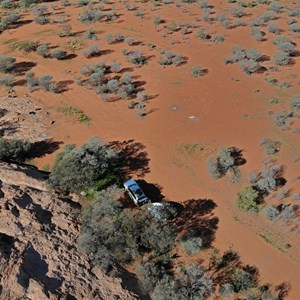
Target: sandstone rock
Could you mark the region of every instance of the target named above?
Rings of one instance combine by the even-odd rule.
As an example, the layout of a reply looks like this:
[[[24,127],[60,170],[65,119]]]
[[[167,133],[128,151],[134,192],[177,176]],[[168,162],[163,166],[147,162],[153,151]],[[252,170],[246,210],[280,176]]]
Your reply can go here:
[[[45,176],[33,167],[21,166],[13,164],[0,163],[0,275],[0,300],[24,299],[29,300],[40,300],[49,299],[53,300],[126,299],[137,299],[137,296],[122,288],[121,279],[108,277],[100,269],[93,266],[86,255],[80,252],[76,245],[79,234],[81,216],[80,212],[81,208],[79,203],[74,201],[72,196],[67,197],[54,192],[48,191],[45,182]]]

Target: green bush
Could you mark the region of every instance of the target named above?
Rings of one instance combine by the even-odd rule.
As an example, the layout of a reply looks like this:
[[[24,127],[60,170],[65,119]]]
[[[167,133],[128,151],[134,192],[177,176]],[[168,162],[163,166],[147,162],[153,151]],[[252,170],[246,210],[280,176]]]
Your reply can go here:
[[[31,144],[27,142],[18,139],[6,140],[2,138],[0,138],[0,160],[9,161],[13,161],[22,162],[26,160],[29,156],[29,153],[31,148]]]
[[[11,45],[11,48],[17,50],[27,53],[32,52],[36,50],[39,44],[39,41],[35,41],[26,40],[22,41],[16,42]]]
[[[249,186],[242,188],[239,194],[238,193],[237,205],[239,208],[247,211],[252,210],[257,211],[258,199],[259,194],[257,190],[255,190],[252,186]]]
[[[0,54],[0,72],[8,72],[12,70],[15,62],[16,62],[16,60],[15,58]]]
[[[188,237],[184,239],[183,238],[182,245],[185,251],[188,255],[193,255],[197,253],[201,250],[203,242],[202,241],[201,237]]]
[[[79,192],[92,187],[97,184],[97,181],[101,180],[114,173],[117,168],[118,157],[117,153],[102,141],[95,137],[94,137],[77,149],[74,145],[67,145],[62,152],[57,155],[56,160],[49,178],[49,182],[52,187],[60,189],[65,192]]]

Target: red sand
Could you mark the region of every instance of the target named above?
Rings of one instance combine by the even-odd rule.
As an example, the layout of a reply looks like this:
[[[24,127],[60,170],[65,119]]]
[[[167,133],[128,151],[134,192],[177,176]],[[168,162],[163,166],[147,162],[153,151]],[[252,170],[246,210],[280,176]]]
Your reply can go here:
[[[136,110],[127,109],[128,101],[122,100],[110,103],[102,101],[99,95],[74,83],[69,85],[69,90],[59,95],[37,91],[30,94],[30,98],[48,109],[55,124],[48,128],[55,141],[80,144],[95,135],[107,141],[121,141],[133,139],[143,144],[148,154],[150,171],[144,178],[147,182],[158,184],[162,187],[162,194],[169,200],[181,202],[190,199],[212,199],[217,205],[214,214],[220,219],[214,246],[222,250],[232,247],[240,253],[243,262],[257,266],[264,281],[275,284],[285,281],[293,285],[288,299],[299,299],[300,289],[298,282],[300,278],[299,231],[293,232],[276,224],[267,221],[263,215],[256,217],[238,211],[235,207],[236,195],[242,185],[247,183],[247,175],[250,170],[258,171],[264,167],[261,161],[265,156],[259,144],[261,139],[266,137],[281,141],[282,145],[281,151],[276,157],[277,163],[284,165],[288,188],[300,193],[299,180],[292,182],[292,178],[299,175],[299,163],[293,163],[293,157],[300,156],[299,147],[299,135],[276,127],[267,112],[271,110],[278,111],[288,107],[287,102],[291,95],[299,92],[298,78],[292,80],[293,85],[292,89],[281,89],[266,82],[265,78],[267,74],[282,80],[288,75],[299,72],[299,57],[295,58],[296,63],[290,67],[280,67],[280,72],[267,73],[248,76],[241,72],[238,65],[224,65],[223,59],[231,53],[230,49],[234,45],[240,45],[245,49],[254,48],[271,57],[277,49],[270,41],[274,36],[265,29],[267,41],[259,43],[252,37],[249,26],[226,30],[217,22],[209,26],[201,20],[197,23],[207,27],[210,34],[225,34],[225,42],[220,44],[202,41],[196,37],[197,28],[183,40],[179,32],[172,35],[182,43],[172,45],[169,38],[164,40],[161,24],[157,33],[152,22],[154,16],[159,15],[169,23],[178,20],[193,21],[203,13],[196,5],[184,5],[192,14],[180,12],[174,5],[158,7],[154,12],[150,10],[151,3],[142,4],[146,13],[144,21],[134,17],[134,11],[127,12],[120,3],[115,3],[116,9],[122,16],[114,23],[107,24],[103,22],[92,24],[93,28],[100,33],[97,41],[83,40],[79,37],[61,38],[57,37],[58,25],[38,25],[31,23],[1,35],[2,42],[13,38],[17,40],[32,39],[39,39],[41,43],[48,42],[61,48],[65,47],[67,40],[79,40],[84,44],[83,49],[96,43],[102,49],[110,49],[115,51],[100,58],[85,59],[79,50],[77,58],[67,61],[40,58],[37,54],[10,53],[20,61],[34,61],[38,65],[32,69],[38,76],[42,74],[51,74],[55,81],[72,80],[80,74],[80,67],[91,61],[95,62],[101,59],[120,61],[124,67],[132,67],[120,52],[122,48],[143,50],[146,55],[152,56],[147,65],[133,70],[136,80],[146,81],[144,87],[148,94],[153,97],[146,105],[146,112],[152,112],[143,118],[138,118]],[[243,156],[248,162],[240,168],[243,175],[243,183],[232,185],[224,179],[214,180],[208,173],[206,167],[206,158],[223,146],[235,146],[243,149]],[[188,58],[187,64],[177,67],[172,66],[163,68],[157,63],[160,56],[158,49],[171,50]],[[83,110],[92,120],[89,125],[82,125],[56,112],[65,103]],[[136,41],[145,41],[145,46],[128,46],[123,43],[108,45],[103,38],[107,32],[133,36]],[[258,232],[269,232],[291,244],[289,251],[284,253],[262,239]],[[180,152],[178,148],[183,144],[204,143],[205,149],[194,158]],[[86,30],[87,26],[77,21],[77,15],[83,10],[72,6],[65,9],[70,15],[72,27],[74,32]],[[192,78],[191,67],[197,65],[208,69],[208,74],[198,78]],[[245,10],[251,15],[242,19],[247,22],[265,10],[259,7]],[[53,161],[55,153],[35,161],[39,167]],[[228,15],[224,6],[230,6],[225,0],[211,10]],[[277,96],[283,103],[275,105],[267,104],[266,99]],[[15,87],[19,97],[28,92],[25,87]],[[278,21],[286,31],[285,21],[287,17],[285,12]],[[157,48],[151,51],[147,46],[150,42],[156,44]],[[9,47],[1,43],[1,52],[8,51]],[[261,63],[268,68],[272,65],[271,61]],[[190,120],[188,116],[196,116],[196,120]],[[178,106],[176,110],[172,109],[173,105]],[[283,203],[290,203],[289,198]],[[300,40],[294,37],[294,41]]]

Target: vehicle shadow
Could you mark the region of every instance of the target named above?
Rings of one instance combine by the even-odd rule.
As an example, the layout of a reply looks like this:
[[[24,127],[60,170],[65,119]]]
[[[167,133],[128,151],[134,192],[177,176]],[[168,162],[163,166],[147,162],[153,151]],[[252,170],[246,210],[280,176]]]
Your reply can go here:
[[[147,197],[152,201],[150,202],[159,202],[163,200],[165,196],[161,194],[162,188],[162,187],[157,184],[149,183],[145,180],[137,180],[137,182],[141,188],[144,192]]]

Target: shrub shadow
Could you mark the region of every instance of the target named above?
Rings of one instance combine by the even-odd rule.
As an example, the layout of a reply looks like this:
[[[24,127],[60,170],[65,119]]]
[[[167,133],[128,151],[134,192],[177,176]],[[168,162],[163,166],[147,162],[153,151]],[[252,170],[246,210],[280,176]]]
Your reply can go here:
[[[74,81],[72,80],[63,80],[65,81],[61,81],[57,83],[58,85],[58,89],[59,93],[61,93],[65,92],[69,90],[68,86],[74,83]]]
[[[12,70],[12,73],[19,75],[23,75],[37,65],[33,62],[18,62],[20,63],[15,63]]]
[[[59,149],[60,145],[64,142],[58,141],[53,141],[52,139],[48,139],[48,140],[39,141],[32,144],[30,154],[28,158],[31,159],[39,157],[43,157],[48,154],[52,154],[54,152]]]
[[[136,143],[134,139],[129,139],[131,140],[126,140],[121,142],[119,141],[114,141],[109,144],[114,149],[119,153],[121,167],[120,168],[123,178],[128,178],[133,175],[143,178],[150,170],[149,167],[149,163],[150,159],[148,158],[148,154],[145,150],[145,146],[137,141]]]
[[[213,211],[217,206],[213,200],[209,199],[192,199],[186,201],[182,203],[184,206],[184,210],[176,217],[175,222],[178,228],[179,233],[182,237],[193,236],[200,236],[202,239],[203,247],[207,248],[211,246],[215,239],[215,233],[218,227],[219,219],[214,215]]]

